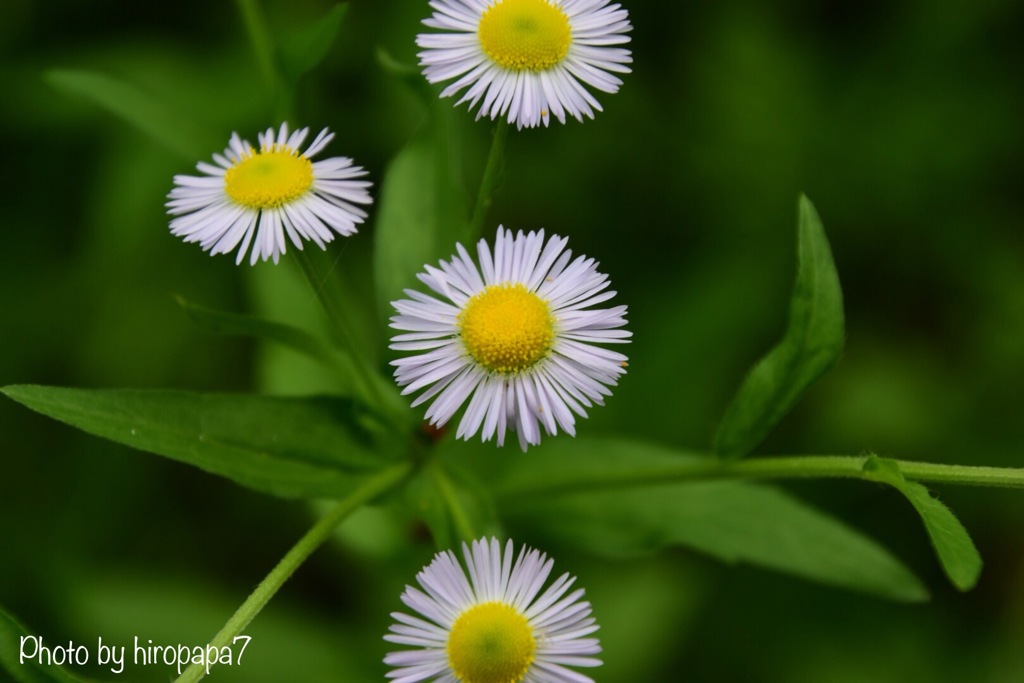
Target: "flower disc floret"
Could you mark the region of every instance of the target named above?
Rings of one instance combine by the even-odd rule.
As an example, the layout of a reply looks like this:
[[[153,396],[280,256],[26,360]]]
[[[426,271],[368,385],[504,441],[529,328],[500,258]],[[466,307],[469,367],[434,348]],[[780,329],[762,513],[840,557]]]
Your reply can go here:
[[[526,370],[548,354],[554,334],[553,322],[548,304],[520,283],[494,285],[475,295],[467,302],[457,319],[460,335],[470,356],[482,366],[493,372],[511,374]]]
[[[455,677],[463,683],[520,683],[533,661],[536,644],[529,622],[518,610],[502,602],[493,601],[477,605],[466,610],[453,623],[446,646],[449,664]]]
[[[297,199],[306,193],[313,184],[313,166],[310,160],[293,149],[284,147],[252,152],[226,171],[224,177],[225,191],[237,204],[253,209],[264,209],[281,206]]]
[[[483,11],[477,32],[483,52],[496,63],[508,69],[519,71],[541,71],[552,67],[561,62],[567,53],[571,42],[571,29],[568,18],[560,8],[544,0],[502,0]]]

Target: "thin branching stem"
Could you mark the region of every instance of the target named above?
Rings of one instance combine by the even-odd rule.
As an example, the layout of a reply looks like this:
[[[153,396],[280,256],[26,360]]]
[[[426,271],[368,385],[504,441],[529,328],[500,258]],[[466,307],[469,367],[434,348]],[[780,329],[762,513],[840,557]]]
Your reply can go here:
[[[259,0],[236,0],[236,4],[243,19],[258,66],[279,118],[286,120],[292,115],[291,97],[279,69],[267,19]]]
[[[474,240],[480,237],[486,215],[492,204],[494,192],[500,182],[503,170],[505,146],[508,137],[509,125],[505,118],[499,118],[496,124],[492,138],[492,142],[479,188],[470,224],[470,238]]]
[[[549,477],[542,480],[500,488],[502,497],[534,496],[538,494],[620,489],[626,487],[713,480],[750,480],[843,478],[878,481],[874,472],[866,466],[873,456],[844,456],[810,455],[761,457],[737,461],[722,460],[711,457],[704,459],[681,459],[679,463],[602,472],[575,472],[569,477]],[[1011,488],[1024,488],[1024,468],[1010,468],[951,465],[900,460],[891,460],[907,480],[928,483],[942,483]]]
[[[431,476],[449,512],[457,533],[463,541],[469,542],[477,538],[472,525],[452,483],[439,463],[434,462],[430,469]]]
[[[412,463],[402,463],[385,470],[370,479],[337,504],[302,537],[262,581],[210,642],[208,646],[220,649],[230,645],[306,559],[328,539],[338,525],[357,509],[400,484],[412,471]],[[194,683],[205,677],[207,670],[206,664],[194,663],[177,679],[176,683]]]

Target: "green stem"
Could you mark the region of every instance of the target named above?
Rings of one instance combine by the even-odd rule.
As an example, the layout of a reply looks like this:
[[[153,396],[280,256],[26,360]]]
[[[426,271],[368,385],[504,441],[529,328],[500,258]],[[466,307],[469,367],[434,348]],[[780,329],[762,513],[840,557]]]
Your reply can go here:
[[[458,534],[463,541],[469,542],[475,540],[477,536],[452,484],[447,475],[439,464],[435,463],[430,468],[431,476],[447,507]]]
[[[232,643],[234,637],[239,635],[300,565],[332,534],[334,530],[345,518],[365,504],[394,487],[408,476],[412,469],[411,463],[402,463],[386,470],[368,480],[348,497],[337,504],[302,537],[262,581],[210,642],[210,646],[222,648]],[[194,663],[177,679],[176,683],[194,683],[206,676],[206,665]]]
[[[940,483],[951,483],[967,485],[1013,488],[1024,488],[1024,469],[977,466],[951,465],[904,461],[897,461],[905,478],[921,482]]]
[[[262,8],[257,0],[235,0],[243,19],[259,68],[278,114],[280,118],[287,120],[291,113],[290,98],[284,87],[284,83],[275,60],[273,43],[267,20]]]
[[[781,457],[757,458],[733,463],[730,467],[736,474],[750,478],[788,478],[799,477],[808,478],[841,477],[874,480],[874,474],[864,467],[873,456],[785,456]],[[891,459],[906,479],[920,482],[1015,488],[1024,488],[1024,469],[942,464]]]
[[[384,396],[378,377],[369,370],[370,365],[362,348],[357,346],[350,331],[358,329],[356,323],[343,303],[338,288],[326,277],[321,275],[308,250],[294,249],[294,257],[314,294],[320,302],[330,321],[338,340],[351,357],[350,369],[358,392],[366,399],[369,404],[377,407],[382,413],[397,416],[396,410],[404,409],[404,404],[398,404]]]
[[[877,481],[876,475],[865,466],[873,456],[778,456],[735,461],[726,461],[713,458],[683,459],[678,463],[640,469],[574,473],[567,477],[549,476],[543,481],[501,489],[501,494],[508,497],[533,496],[540,494],[615,489],[632,486],[676,483],[701,480],[844,478]],[[1007,468],[936,464],[892,459],[906,479],[921,482],[1016,488],[1024,488],[1024,468]]]
[[[506,142],[508,137],[509,125],[506,118],[500,117],[497,122],[492,138],[491,146],[478,193],[470,224],[470,240],[476,240],[481,234],[484,220],[488,211],[492,204],[493,194],[501,178]]]
[[[341,289],[335,281],[321,275],[309,251],[295,249],[294,255],[308,284],[321,304],[335,332],[337,340],[348,355],[345,367],[357,393],[369,406],[375,408],[380,415],[388,419],[396,429],[403,430],[411,427],[418,423],[394,384],[372,370],[373,363],[367,358],[369,354],[364,345],[358,347],[350,331],[360,329],[342,300]]]
[[[295,249],[293,255],[314,294],[320,302],[329,319],[336,333],[345,346],[347,350],[358,356],[354,343],[348,331],[356,328],[346,308],[342,303],[338,290],[318,270],[309,252],[305,249]]]

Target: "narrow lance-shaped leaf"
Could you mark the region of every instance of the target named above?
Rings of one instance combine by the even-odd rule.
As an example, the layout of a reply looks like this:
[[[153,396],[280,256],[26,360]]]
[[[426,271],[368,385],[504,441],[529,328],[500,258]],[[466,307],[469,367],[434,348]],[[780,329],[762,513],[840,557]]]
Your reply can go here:
[[[407,508],[412,516],[426,526],[435,543],[437,550],[445,550],[455,546],[453,525],[442,494],[439,490],[430,472],[421,468],[405,487],[404,495]]]
[[[459,458],[446,457],[449,453],[440,456],[435,466],[432,481],[445,503],[454,526],[454,530],[461,541],[468,542],[484,535],[504,536],[500,517],[495,506],[494,496],[491,488],[483,483],[472,471],[465,467]],[[462,522],[455,518],[458,514],[464,518]]]
[[[285,398],[245,395],[201,394],[177,391],[91,390],[25,385],[3,387],[4,394],[38,412],[114,442],[190,464],[253,489],[285,497],[342,497],[387,464],[395,463],[401,455],[397,437],[354,401],[342,398]]]
[[[454,251],[455,243],[465,236],[468,223],[467,199],[457,171],[455,129],[451,116],[451,107],[441,107],[435,104],[418,133],[392,161],[385,174],[381,189],[375,229],[374,272],[378,295],[378,307],[385,320],[393,313],[390,302],[402,296],[403,289],[417,286],[416,274],[422,271],[425,264],[434,265],[441,258],[447,259]]]
[[[467,473],[463,471],[447,472],[436,462],[422,469],[406,488],[406,503],[412,515],[427,527],[439,551],[455,547],[462,542],[469,542],[483,536],[504,536],[490,491],[478,482],[466,477]]]
[[[425,104],[434,102],[437,98],[437,93],[434,87],[424,78],[420,69],[415,62],[404,62],[395,57],[384,47],[378,46],[375,52],[377,64],[387,75],[395,78],[418,97],[421,102]]]
[[[548,534],[596,553],[614,556],[651,552],[670,545],[683,545],[731,563],[744,562],[781,571],[819,582],[862,591],[901,601],[921,601],[929,596],[921,583],[898,559],[873,540],[824,513],[798,501],[774,487],[744,482],[726,481],[650,484],[610,489],[604,485],[608,473],[617,472],[627,481],[631,466],[635,472],[656,471],[673,461],[672,450],[647,444],[616,440],[559,439],[548,442],[541,455],[538,448],[507,462],[493,475],[499,508],[510,527],[528,528],[534,534]],[[590,492],[572,484],[565,475],[575,469],[584,482],[590,469],[600,474],[601,487]],[[569,492],[561,492],[547,481],[546,466],[556,464],[553,475]],[[678,452],[674,461],[709,459]],[[531,496],[531,481],[539,492]]]
[[[395,384],[390,378],[374,370],[379,355],[374,305],[369,287],[356,282],[345,269],[332,267],[325,251],[307,249],[295,252],[297,260],[308,260],[314,277],[303,280],[292,279],[296,272],[285,269],[272,269],[251,280],[261,307],[275,317],[308,319],[298,328],[255,318],[208,311],[197,316],[192,308],[186,310],[200,324],[225,333],[251,334],[270,341],[276,341],[336,369],[342,386],[323,384],[323,377],[317,378],[314,386],[323,386],[328,394],[342,393],[355,397],[392,422],[397,430],[405,432],[413,425],[413,416]],[[309,305],[318,287],[330,291],[325,298],[337,306],[335,337],[331,343],[302,330],[317,328],[321,321],[315,318],[323,311]],[[263,371],[291,379],[295,368],[290,362],[273,360],[266,358]],[[370,264],[363,264],[362,270],[368,273]],[[371,280],[368,274],[362,281]]]
[[[908,499],[920,516],[945,573],[952,583],[961,591],[970,590],[976,585],[983,565],[982,559],[967,531],[948,507],[933,497],[924,485],[906,480],[895,461],[873,457],[865,463],[864,469],[873,479],[893,486]]]
[[[53,70],[46,73],[45,78],[51,85],[68,93],[86,98],[141,130],[156,141],[185,159],[197,160],[209,152],[199,142],[207,137],[183,116],[168,105],[158,101],[138,88],[106,74],[83,70]]]
[[[73,675],[62,667],[46,663],[46,659],[40,657],[40,644],[52,648],[54,644],[46,642],[45,638],[31,633],[1,607],[0,609],[0,672],[5,671],[18,683],[88,683],[87,679]],[[62,646],[67,648],[67,642],[63,641]]]
[[[725,457],[742,457],[755,448],[793,407],[810,385],[836,363],[842,351],[845,331],[841,289],[825,233],[817,213],[809,200],[801,195],[799,202],[797,276],[790,303],[788,326],[781,341],[751,369],[725,413],[714,440],[714,451]]]
[[[337,35],[348,9],[348,4],[339,3],[333,6],[324,16],[283,39],[278,46],[277,52],[283,77],[293,87],[301,76],[321,63],[326,56]]]
[[[193,322],[202,328],[218,334],[245,336],[276,343],[291,349],[321,363],[334,371],[340,382],[340,390],[352,389],[355,373],[350,356],[342,350],[332,347],[301,329],[284,324],[250,315],[214,310],[190,302],[180,296],[176,296],[177,302]]]

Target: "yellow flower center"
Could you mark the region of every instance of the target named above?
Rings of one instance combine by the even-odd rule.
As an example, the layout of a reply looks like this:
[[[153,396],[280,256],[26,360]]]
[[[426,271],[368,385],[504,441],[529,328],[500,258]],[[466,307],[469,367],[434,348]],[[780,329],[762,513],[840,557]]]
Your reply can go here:
[[[560,8],[545,0],[501,0],[484,11],[479,23],[478,36],[483,52],[492,60],[503,67],[517,71],[543,71],[559,63],[565,56],[571,43],[571,29],[568,17]]]
[[[493,285],[469,299],[457,319],[460,335],[467,351],[476,362],[492,372],[509,374],[520,372],[530,367],[547,355],[554,337],[553,319],[547,303],[523,285],[518,283]]]
[[[263,209],[281,206],[297,199],[309,190],[313,182],[312,162],[306,157],[290,147],[275,144],[264,148],[257,153],[252,150],[225,173],[225,192],[238,204],[253,209]]]
[[[536,643],[532,629],[524,616],[514,608],[502,602],[486,602],[471,607],[458,617],[451,628],[446,649],[450,667],[455,677],[463,683],[521,683],[534,658]]]

